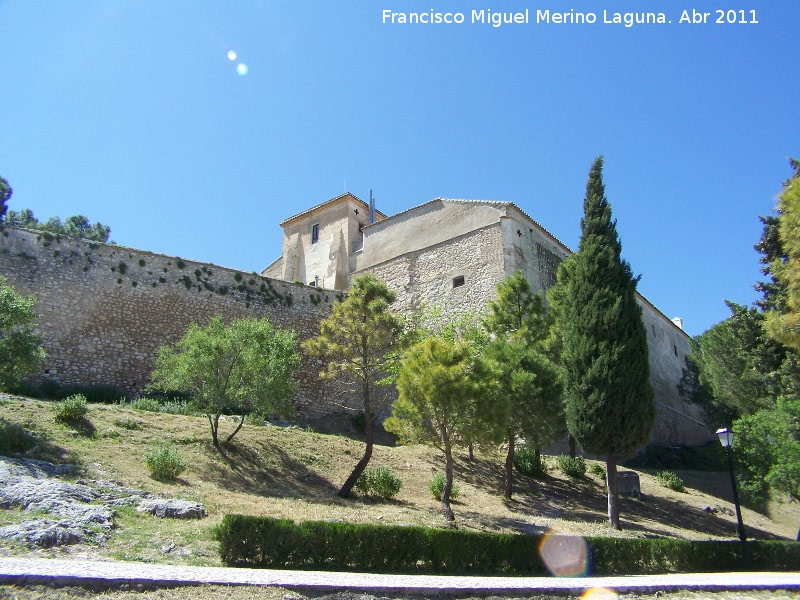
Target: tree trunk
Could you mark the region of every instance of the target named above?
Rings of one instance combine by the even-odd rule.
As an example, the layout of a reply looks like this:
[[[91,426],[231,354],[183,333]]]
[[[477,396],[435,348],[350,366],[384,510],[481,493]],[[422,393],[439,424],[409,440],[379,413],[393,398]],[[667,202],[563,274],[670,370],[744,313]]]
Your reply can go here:
[[[470,442],[468,446],[469,460],[470,462],[474,461],[474,446],[473,442]]]
[[[218,448],[220,445],[218,439],[218,428],[219,416],[218,414],[214,415],[208,414],[207,417],[208,417],[211,429],[213,445]]]
[[[609,523],[613,529],[620,530],[618,495],[617,466],[615,457],[611,455],[607,455],[606,461],[607,473],[608,503],[608,509]]]
[[[455,520],[454,514],[450,506],[450,499],[453,483],[453,464],[452,451],[449,443],[445,443],[446,466],[445,471],[445,482],[443,488],[441,499],[441,510],[442,514],[446,520],[451,521]]]
[[[374,439],[374,430],[369,397],[369,388],[366,382],[363,389],[365,426],[365,443],[366,445],[364,454],[337,494],[340,497],[347,498],[359,477],[365,470],[370,460],[373,449]]]
[[[235,430],[226,438],[225,445],[228,445],[236,434],[237,434],[242,427],[244,422],[245,417],[245,413],[243,412],[239,423]]]
[[[570,434],[568,434],[568,438],[569,454],[570,458],[575,459],[576,457],[576,442],[574,437]]]
[[[515,435],[508,429],[508,450],[505,462],[505,488],[504,492],[505,498],[510,500],[512,497],[513,475],[513,462],[515,450]]]

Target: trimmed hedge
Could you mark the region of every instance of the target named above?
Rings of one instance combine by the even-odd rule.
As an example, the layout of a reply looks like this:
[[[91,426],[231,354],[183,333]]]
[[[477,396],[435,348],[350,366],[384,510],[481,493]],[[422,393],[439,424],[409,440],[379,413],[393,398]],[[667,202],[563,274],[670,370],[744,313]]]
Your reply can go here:
[[[225,515],[215,532],[223,563],[229,566],[343,571],[528,575],[549,575],[539,555],[540,536],[500,534],[429,528],[310,521],[298,523],[284,519],[239,515]],[[757,571],[761,570],[800,571],[800,543],[779,541],[723,542],[650,539],[588,538],[589,572],[597,575],[681,572]]]

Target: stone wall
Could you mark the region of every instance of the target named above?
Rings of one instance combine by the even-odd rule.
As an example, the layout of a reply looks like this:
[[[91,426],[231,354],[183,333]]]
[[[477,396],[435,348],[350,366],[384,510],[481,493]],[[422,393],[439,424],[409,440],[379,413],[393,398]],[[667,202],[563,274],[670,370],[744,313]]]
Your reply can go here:
[[[45,233],[6,227],[0,234],[0,273],[24,295],[35,294],[37,298],[38,325],[47,355],[39,378],[52,380],[64,385],[112,384],[131,394],[141,393],[148,383],[154,359],[160,345],[177,342],[192,321],[203,324],[216,314],[226,321],[245,316],[266,317],[276,326],[295,330],[301,340],[318,334],[320,320],[329,314],[330,308],[341,294],[208,264],[123,247],[54,236]],[[332,387],[319,385],[320,360],[304,357],[298,377],[299,390],[293,402],[300,416],[310,418],[335,410],[343,400],[325,392]]]
[[[364,252],[372,251],[367,245],[383,242],[381,251],[388,255],[388,240],[397,240],[400,230],[407,229],[410,236],[412,218],[417,231],[424,233],[414,237],[419,247],[427,240],[431,244],[379,262],[362,258],[357,259],[358,264],[369,265],[358,272],[372,272],[398,294],[397,310],[412,315],[424,307],[441,306],[445,313],[482,312],[488,301],[496,298],[495,284],[517,271],[522,271],[534,291],[549,289],[555,282],[555,271],[559,262],[567,258],[569,250],[524,214],[512,207],[500,219],[495,215],[501,211],[495,207],[438,201],[409,211],[409,219],[392,218],[367,229]],[[689,337],[645,299],[639,296],[649,346],[651,381],[655,394],[657,417],[649,443],[664,445],[701,445],[715,438],[704,422],[705,417],[701,409],[680,397],[678,387],[689,349]],[[463,285],[454,288],[453,279],[464,276]],[[456,236],[454,223],[458,223],[466,231]],[[487,222],[494,218],[494,222],[469,230],[469,226]],[[449,230],[443,234],[439,230],[444,222],[449,224]],[[469,219],[472,208],[479,213]],[[393,222],[398,221],[398,232],[394,231]]]

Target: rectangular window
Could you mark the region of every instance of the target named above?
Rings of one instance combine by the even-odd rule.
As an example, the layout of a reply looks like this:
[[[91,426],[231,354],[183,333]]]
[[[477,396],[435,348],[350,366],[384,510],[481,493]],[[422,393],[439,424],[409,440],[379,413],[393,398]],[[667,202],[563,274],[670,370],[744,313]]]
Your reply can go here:
[[[311,237],[311,243],[313,244],[318,242],[319,236],[319,224],[314,224],[313,226],[312,224]]]
[[[453,288],[459,287],[465,285],[465,277],[463,276],[458,276],[453,279]]]

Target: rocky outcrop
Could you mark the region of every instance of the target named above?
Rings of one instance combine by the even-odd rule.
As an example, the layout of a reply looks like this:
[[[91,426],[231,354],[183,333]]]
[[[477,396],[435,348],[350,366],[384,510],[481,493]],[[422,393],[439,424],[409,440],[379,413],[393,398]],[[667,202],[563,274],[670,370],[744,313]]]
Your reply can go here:
[[[114,525],[114,507],[129,505],[136,506],[138,511],[149,513],[162,518],[201,518],[207,515],[205,509],[200,503],[181,500],[157,498],[141,490],[126,488],[107,480],[69,482],[58,478],[76,474],[76,469],[69,465],[57,465],[37,460],[0,457],[0,509],[21,508],[28,518],[19,523],[0,528],[0,539],[10,539],[34,547],[48,547],[80,543],[86,541],[101,543],[107,540]]]
[[[206,512],[204,506],[199,503],[185,500],[148,498],[141,501],[136,510],[139,512],[146,512],[162,518],[174,518],[183,519],[202,518],[206,516]]]

